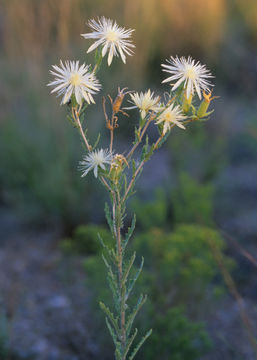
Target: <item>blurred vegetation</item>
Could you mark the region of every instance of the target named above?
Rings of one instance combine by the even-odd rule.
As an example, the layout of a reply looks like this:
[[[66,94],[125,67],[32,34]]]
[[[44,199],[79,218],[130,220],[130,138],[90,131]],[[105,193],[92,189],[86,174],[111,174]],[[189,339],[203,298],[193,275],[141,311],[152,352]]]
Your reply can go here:
[[[73,253],[88,255],[98,254],[101,249],[100,241],[97,242],[98,234],[108,243],[113,242],[112,237],[108,229],[102,226],[92,225],[81,225],[75,228],[70,238],[66,238],[62,240],[61,246],[62,250],[64,250],[66,254]]]

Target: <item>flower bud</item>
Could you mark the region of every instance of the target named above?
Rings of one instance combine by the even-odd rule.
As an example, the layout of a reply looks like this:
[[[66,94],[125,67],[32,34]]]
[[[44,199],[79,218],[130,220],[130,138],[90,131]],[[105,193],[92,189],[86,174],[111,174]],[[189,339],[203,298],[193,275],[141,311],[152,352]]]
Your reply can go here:
[[[119,179],[121,174],[122,174],[123,168],[124,163],[128,165],[126,158],[122,155],[121,154],[117,154],[113,159],[110,168],[110,178],[111,178],[113,182],[117,183]]]
[[[207,95],[203,90],[203,96],[204,98],[199,107],[197,112],[197,116],[198,118],[202,118],[207,116],[212,112],[207,112],[208,109],[211,101],[215,98],[217,98],[217,96],[211,97],[212,93],[211,90]]]
[[[184,93],[184,96],[182,105],[182,109],[184,113],[187,113],[190,109],[192,101],[192,94],[190,94],[189,98],[186,97],[186,93]]]

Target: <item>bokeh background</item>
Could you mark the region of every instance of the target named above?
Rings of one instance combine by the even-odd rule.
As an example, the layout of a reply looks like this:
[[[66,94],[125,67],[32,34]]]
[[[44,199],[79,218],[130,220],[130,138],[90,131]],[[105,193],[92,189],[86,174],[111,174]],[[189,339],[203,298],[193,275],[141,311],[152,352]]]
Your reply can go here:
[[[136,29],[133,38],[136,45],[135,55],[124,65],[116,58],[111,67],[103,66],[99,75],[105,93],[115,97],[118,85],[139,91],[149,88],[163,92],[161,63],[171,55],[191,55],[206,65],[215,76],[215,95],[221,96],[211,104],[215,111],[207,123],[198,124],[184,132],[176,129],[163,149],[151,160],[138,184],[138,192],[130,202],[128,216],[135,210],[137,217],[137,230],[131,246],[145,256],[145,269],[138,286],[149,294],[149,299],[138,321],[140,331],[153,326],[154,333],[138,356],[143,359],[193,360],[198,359],[218,360],[257,359],[257,353],[257,287],[257,181],[257,0],[108,0],[1,0],[0,5],[0,300],[0,358],[4,360],[57,360],[112,359],[112,343],[97,304],[99,299],[109,299],[99,245],[95,237],[99,231],[108,239],[103,210],[106,195],[90,175],[82,181],[76,167],[83,154],[78,136],[67,120],[65,107],[59,106],[59,99],[49,95],[49,67],[63,59],[93,61],[86,53],[89,43],[79,35],[88,31],[86,20],[103,15],[117,20],[120,25]],[[122,152],[133,136],[134,118],[121,117],[115,146]],[[89,130],[94,137],[100,131],[106,133],[99,95],[96,105],[90,107],[88,114]]]

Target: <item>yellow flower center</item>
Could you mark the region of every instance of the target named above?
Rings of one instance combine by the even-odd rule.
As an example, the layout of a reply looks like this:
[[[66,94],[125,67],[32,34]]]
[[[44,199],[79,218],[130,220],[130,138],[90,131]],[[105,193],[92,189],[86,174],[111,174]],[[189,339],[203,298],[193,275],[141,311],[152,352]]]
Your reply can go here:
[[[190,79],[193,80],[195,80],[197,76],[197,74],[195,68],[191,66],[190,66],[186,68],[185,72],[185,76]]]
[[[168,112],[165,116],[165,121],[169,122],[173,122],[175,120],[175,116],[172,112]]]
[[[114,42],[118,40],[118,37],[116,32],[112,30],[109,30],[106,35],[106,39],[109,41]]]
[[[71,75],[70,79],[70,83],[74,86],[80,85],[79,84],[81,81],[80,75],[77,73],[75,73]]]

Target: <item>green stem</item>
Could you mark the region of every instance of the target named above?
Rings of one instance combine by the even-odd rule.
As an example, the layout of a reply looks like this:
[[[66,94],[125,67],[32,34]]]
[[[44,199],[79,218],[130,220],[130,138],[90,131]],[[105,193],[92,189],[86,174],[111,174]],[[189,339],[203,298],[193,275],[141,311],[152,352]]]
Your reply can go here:
[[[114,231],[116,238],[117,249],[118,269],[119,289],[120,311],[119,316],[121,340],[121,352],[122,360],[126,359],[125,351],[127,343],[126,330],[125,302],[125,288],[123,282],[123,253],[121,241],[122,241],[121,236],[121,225],[122,208],[119,191],[118,189],[115,190],[116,196],[112,192],[112,198],[114,206],[113,217]]]

